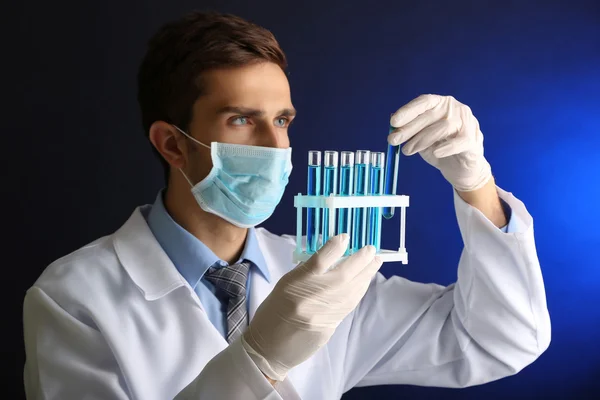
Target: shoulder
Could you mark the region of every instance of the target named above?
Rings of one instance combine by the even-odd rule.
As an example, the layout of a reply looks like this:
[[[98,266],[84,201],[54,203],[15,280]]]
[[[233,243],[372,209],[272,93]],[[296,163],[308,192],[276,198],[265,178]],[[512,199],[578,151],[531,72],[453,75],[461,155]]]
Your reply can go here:
[[[33,285],[64,310],[76,318],[85,319],[87,315],[93,314],[91,309],[106,301],[108,293],[118,287],[127,285],[126,273],[121,266],[113,245],[113,235],[100,238],[57,260],[48,265]]]
[[[112,234],[100,238],[59,259],[48,265],[33,286],[41,290],[69,313],[69,308],[75,307],[79,310],[89,308],[100,308],[109,306],[106,299],[112,299],[115,303],[117,298],[124,301],[136,286],[122,262],[123,252],[150,254],[151,258],[157,245],[146,223],[143,215],[147,210],[146,205],[136,208],[126,222]],[[123,296],[114,296],[118,293]]]

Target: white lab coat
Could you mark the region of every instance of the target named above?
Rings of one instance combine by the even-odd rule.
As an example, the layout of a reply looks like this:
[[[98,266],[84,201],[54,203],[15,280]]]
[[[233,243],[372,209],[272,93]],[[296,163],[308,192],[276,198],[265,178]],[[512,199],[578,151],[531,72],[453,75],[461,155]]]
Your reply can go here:
[[[406,384],[452,387],[477,385],[514,374],[535,360],[550,344],[550,327],[543,282],[534,242],[532,219],[523,204],[509,193],[499,190],[501,196],[510,206],[520,225],[517,233],[504,233],[493,225],[477,210],[465,203],[455,194],[455,207],[465,247],[459,263],[458,282],[447,287],[412,282],[397,276],[387,279],[378,273],[358,307],[341,323],[329,342],[308,360],[290,371],[287,379],[273,388],[255,366],[238,341],[229,346],[208,319],[197,296],[160,247],[137,208],[117,233],[100,239],[53,263],[27,292],[24,304],[25,343],[26,347],[25,385],[28,399],[138,399],[142,400],[189,399],[338,399],[351,387],[384,384]],[[259,227],[257,237],[273,280],[270,284],[259,273],[253,272],[251,296],[249,300],[250,318],[281,276],[292,269],[293,238],[277,236]]]

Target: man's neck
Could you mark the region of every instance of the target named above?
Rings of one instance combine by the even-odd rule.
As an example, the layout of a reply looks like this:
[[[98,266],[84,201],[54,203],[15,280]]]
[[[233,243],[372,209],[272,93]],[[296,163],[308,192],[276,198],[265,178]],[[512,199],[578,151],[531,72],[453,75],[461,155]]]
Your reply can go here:
[[[177,184],[169,186],[165,193],[163,200],[167,211],[175,221],[213,251],[217,257],[231,264],[238,261],[243,250],[248,229],[238,227],[213,214],[206,212],[200,208],[189,188],[190,187],[181,188]]]

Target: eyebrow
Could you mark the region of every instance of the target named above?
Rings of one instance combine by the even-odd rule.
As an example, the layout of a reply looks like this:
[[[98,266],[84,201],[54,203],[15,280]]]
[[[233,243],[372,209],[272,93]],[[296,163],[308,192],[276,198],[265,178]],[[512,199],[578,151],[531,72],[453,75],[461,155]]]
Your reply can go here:
[[[253,117],[261,117],[265,115],[264,111],[256,109],[242,107],[230,106],[225,106],[217,111],[218,114],[238,114]],[[296,115],[296,110],[292,108],[286,108],[279,111],[276,115],[281,116],[292,117]]]

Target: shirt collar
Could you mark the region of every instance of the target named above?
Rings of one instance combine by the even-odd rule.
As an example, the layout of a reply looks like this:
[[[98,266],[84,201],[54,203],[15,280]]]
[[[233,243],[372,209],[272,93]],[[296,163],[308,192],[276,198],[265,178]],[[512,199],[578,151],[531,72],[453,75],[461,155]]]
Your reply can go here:
[[[179,272],[194,289],[208,269],[216,263],[223,266],[228,264],[218,258],[212,250],[173,220],[165,208],[163,201],[163,189],[158,194],[146,219],[150,229],[165,252],[171,260]],[[249,228],[244,248],[238,263],[244,260],[248,261],[260,271],[268,282],[270,282],[270,275],[258,242],[254,228]]]

